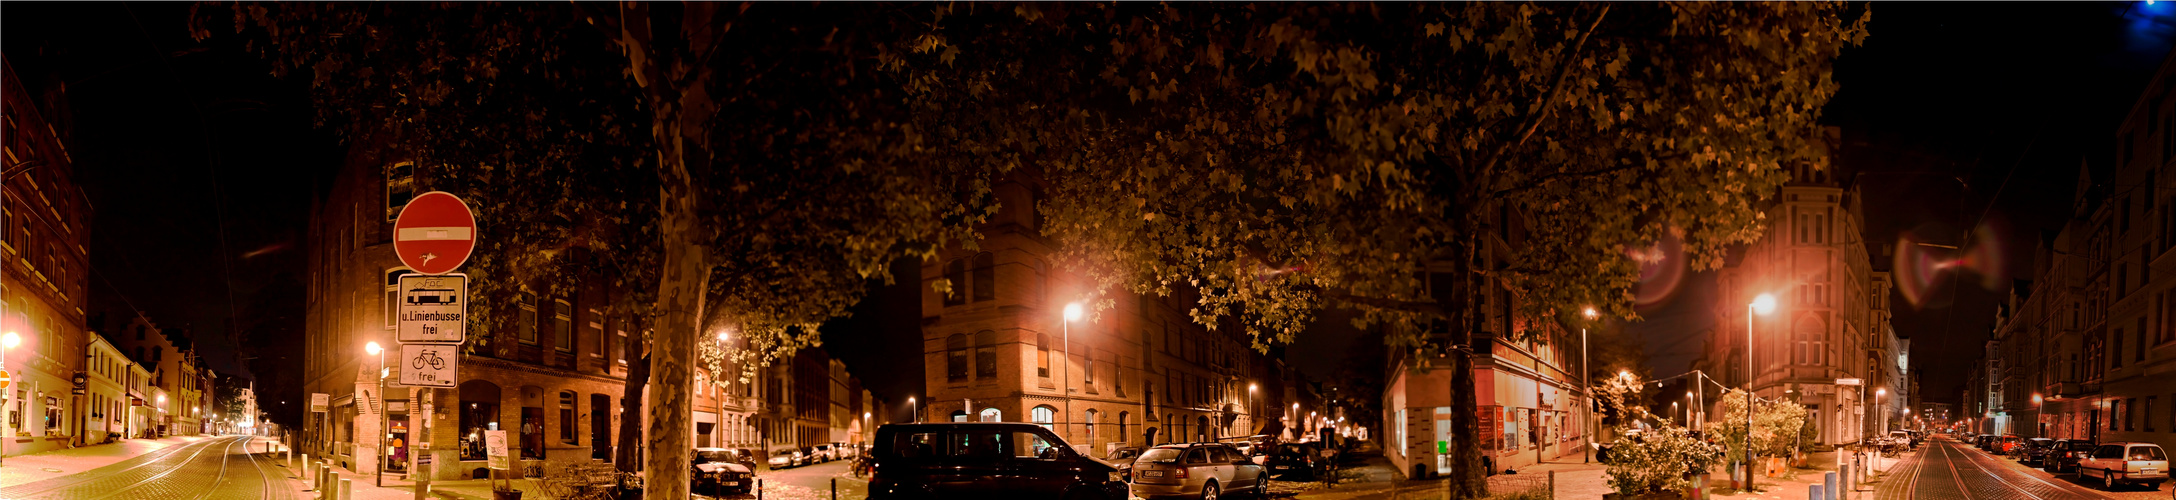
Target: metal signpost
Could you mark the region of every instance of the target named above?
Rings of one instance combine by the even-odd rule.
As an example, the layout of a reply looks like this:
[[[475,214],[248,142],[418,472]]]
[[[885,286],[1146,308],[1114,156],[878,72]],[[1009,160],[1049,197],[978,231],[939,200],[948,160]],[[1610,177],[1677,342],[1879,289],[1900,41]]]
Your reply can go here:
[[[420,194],[403,207],[394,224],[394,249],[403,264],[418,273],[398,278],[397,339],[400,343],[399,384],[417,388],[412,396],[419,411],[412,413],[416,430],[411,441],[418,453],[412,453],[416,500],[428,499],[433,462],[431,438],[434,417],[433,388],[450,388],[458,386],[459,346],[465,341],[468,316],[468,276],[454,272],[472,255],[478,233],[473,212],[459,197],[439,190]],[[487,431],[492,470],[507,470],[504,431]]]

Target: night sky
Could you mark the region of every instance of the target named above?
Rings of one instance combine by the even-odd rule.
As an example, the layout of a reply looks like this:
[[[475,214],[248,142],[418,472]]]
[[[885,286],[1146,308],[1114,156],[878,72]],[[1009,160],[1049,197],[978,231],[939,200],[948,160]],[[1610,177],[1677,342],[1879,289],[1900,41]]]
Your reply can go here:
[[[330,133],[312,127],[304,82],[270,78],[265,64],[236,46],[198,44],[186,34],[187,3],[8,3],[0,46],[34,91],[64,81],[73,112],[71,154],[95,212],[92,245],[92,312],[123,319],[139,310],[169,328],[186,327],[219,372],[246,374],[228,331],[257,323],[254,305],[301,293],[306,209],[337,166],[343,150]],[[2112,131],[2171,46],[2174,5],[2133,3],[1876,3],[1867,45],[1844,52],[1836,77],[1843,89],[1826,110],[1826,122],[1845,128],[1847,169],[1889,173],[1866,178],[1866,235],[1872,252],[1908,233],[1923,241],[1953,244],[1964,226],[1985,216],[1980,228],[1997,242],[2004,264],[1957,286],[1954,309],[1945,287],[1915,305],[1898,296],[1897,331],[1915,340],[1914,369],[1924,374],[1926,399],[1954,400],[1971,357],[1955,350],[1987,339],[1995,304],[2015,278],[2026,277],[2035,237],[2063,221],[2080,158],[2103,161],[2112,154]],[[828,349],[863,373],[919,370],[919,358],[879,354],[918,350],[912,262],[901,265],[902,279],[825,337]],[[1645,343],[1656,375],[1678,374],[1697,354],[1698,338],[1712,322],[1712,275],[1700,272],[1628,330]],[[1315,376],[1332,373],[1352,342],[1340,316],[1330,315],[1327,324],[1301,337],[1292,363]],[[865,377],[874,389],[893,401],[917,391],[919,377]]]

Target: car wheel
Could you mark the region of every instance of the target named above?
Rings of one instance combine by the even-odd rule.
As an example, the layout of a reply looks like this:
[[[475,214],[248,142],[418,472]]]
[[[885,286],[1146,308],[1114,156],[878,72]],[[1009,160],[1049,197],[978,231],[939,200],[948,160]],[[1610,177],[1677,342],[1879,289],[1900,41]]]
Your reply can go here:
[[[1200,495],[1201,500],[1217,500],[1219,492],[1218,486],[1213,479],[1204,485]]]
[[[2106,470],[2102,470],[2101,475],[2102,485],[2105,490],[2115,490],[2115,483],[2113,479],[2113,475],[2108,473]]]

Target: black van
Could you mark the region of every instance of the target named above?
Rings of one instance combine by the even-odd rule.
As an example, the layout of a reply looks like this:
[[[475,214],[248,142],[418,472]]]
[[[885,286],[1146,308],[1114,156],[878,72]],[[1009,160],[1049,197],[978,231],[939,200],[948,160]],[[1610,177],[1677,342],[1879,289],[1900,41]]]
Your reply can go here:
[[[1040,498],[1052,500],[1125,500],[1129,492],[1116,466],[1077,452],[1048,429],[1036,424],[992,422],[952,422],[942,423],[889,424],[878,428],[873,450],[874,472],[868,487],[871,499]]]

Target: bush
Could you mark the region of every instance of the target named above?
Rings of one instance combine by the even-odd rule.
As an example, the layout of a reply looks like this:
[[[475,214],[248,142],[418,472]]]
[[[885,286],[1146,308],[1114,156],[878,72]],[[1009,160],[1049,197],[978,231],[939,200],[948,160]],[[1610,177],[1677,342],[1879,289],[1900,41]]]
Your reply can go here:
[[[1694,475],[1707,473],[1722,458],[1723,450],[1719,445],[1694,437],[1687,428],[1669,426],[1643,431],[1621,426],[1617,430],[1619,438],[1612,443],[1610,456],[1606,463],[1612,488],[1622,496],[1673,491],[1690,485],[1689,478]]]

